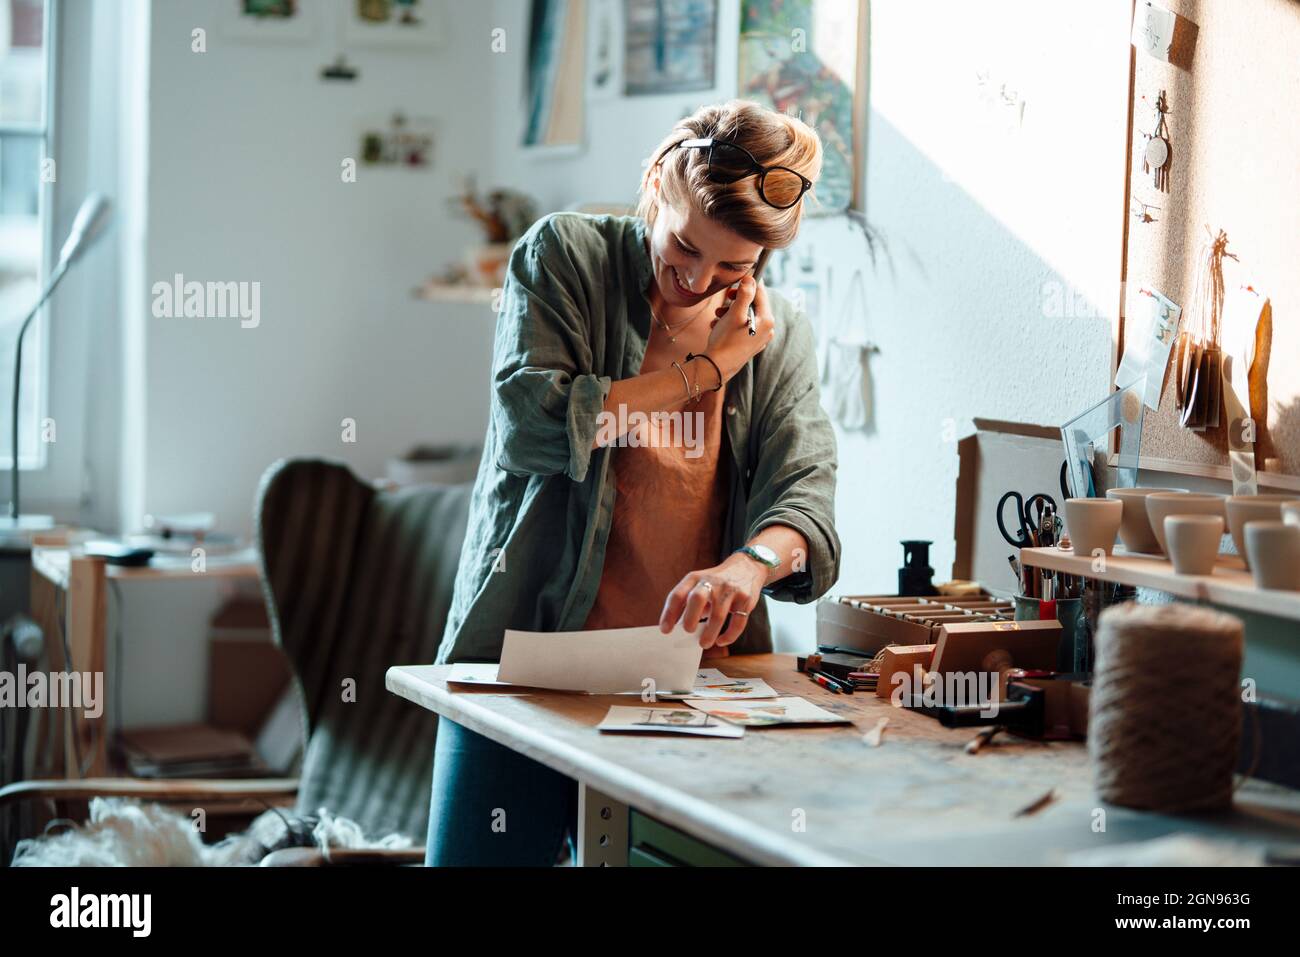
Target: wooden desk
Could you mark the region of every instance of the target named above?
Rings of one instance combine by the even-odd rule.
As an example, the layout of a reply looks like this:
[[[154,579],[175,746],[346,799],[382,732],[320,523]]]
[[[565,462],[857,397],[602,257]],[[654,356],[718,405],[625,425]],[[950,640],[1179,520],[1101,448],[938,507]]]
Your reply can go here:
[[[636,702],[636,697],[479,689],[449,690],[446,666],[391,667],[385,680],[389,690],[576,779],[580,787],[580,863],[626,864],[626,825],[629,806],[749,862],[776,865],[877,864],[1052,864],[1070,851],[1188,831],[1254,842],[1282,842],[1300,848],[1300,793],[1250,781],[1238,793],[1237,811],[1219,816],[1172,817],[1101,806],[1092,792],[1084,746],[1074,743],[1042,743],[1001,736],[975,756],[963,752],[974,731],[945,729],[931,718],[896,708],[870,694],[832,695],[797,672],[791,655],[754,655],[707,661],[732,677],[761,677],[780,692],[800,695],[853,721],[853,727],[748,729],[742,739],[707,739],[668,735],[601,734],[594,727],[612,704]],[[879,749],[864,744],[861,737],[884,715],[891,719]],[[1030,816],[1016,815],[1052,789],[1057,800]],[[1106,831],[1093,830],[1103,808]],[[600,834],[612,837],[604,848]]]

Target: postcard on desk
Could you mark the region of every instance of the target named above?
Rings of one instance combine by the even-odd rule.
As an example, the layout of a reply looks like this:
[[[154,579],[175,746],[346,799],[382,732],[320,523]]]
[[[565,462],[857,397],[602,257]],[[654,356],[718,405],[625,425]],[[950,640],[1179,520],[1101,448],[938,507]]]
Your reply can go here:
[[[601,732],[660,732],[730,738],[743,737],[744,727],[722,721],[700,711],[684,708],[652,708],[646,707],[612,706],[597,727]]]
[[[701,669],[696,675],[694,687],[688,691],[660,691],[655,695],[662,700],[682,700],[688,698],[715,700],[748,700],[778,697],[777,692],[761,679],[753,678],[728,678],[718,669]]]
[[[817,706],[803,698],[788,696],[769,700],[719,702],[711,700],[685,699],[686,704],[704,713],[738,725],[758,727],[786,725],[851,724],[849,720]]]
[[[537,688],[606,694],[692,687],[702,654],[697,633],[686,633],[680,622],[666,635],[655,625],[626,628],[562,632],[533,632],[506,630],[497,680]]]

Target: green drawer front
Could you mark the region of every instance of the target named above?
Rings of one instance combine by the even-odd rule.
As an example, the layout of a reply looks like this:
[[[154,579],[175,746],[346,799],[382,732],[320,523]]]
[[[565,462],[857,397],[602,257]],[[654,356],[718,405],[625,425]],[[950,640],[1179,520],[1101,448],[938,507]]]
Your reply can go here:
[[[634,866],[692,866],[696,867],[745,866],[743,861],[699,840],[632,809],[630,813],[630,842],[629,865]]]

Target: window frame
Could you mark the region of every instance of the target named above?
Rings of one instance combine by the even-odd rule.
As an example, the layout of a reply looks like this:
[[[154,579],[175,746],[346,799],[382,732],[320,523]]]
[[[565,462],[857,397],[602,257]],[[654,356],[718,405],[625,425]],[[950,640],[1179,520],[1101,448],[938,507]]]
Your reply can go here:
[[[0,137],[27,136],[38,140],[41,147],[41,162],[54,157],[57,149],[56,109],[59,51],[58,21],[62,0],[43,0],[42,47],[44,62],[41,116],[37,124],[0,122]],[[37,425],[46,418],[49,410],[52,375],[50,321],[51,303],[45,302],[24,339],[29,353],[32,335],[39,336],[41,366],[36,395]],[[54,190],[57,180],[57,165],[55,182],[41,181],[38,196],[37,218],[40,226],[40,260],[36,276],[38,290],[44,290],[55,255],[54,220],[56,212]],[[19,474],[30,476],[45,471],[50,465],[49,444],[38,441],[34,458],[25,459],[19,449]],[[0,450],[0,466],[7,480],[12,465],[9,441]],[[3,406],[6,419],[11,413],[11,394],[6,389]],[[24,374],[30,374],[29,358],[24,364]],[[4,481],[9,497],[13,492]]]

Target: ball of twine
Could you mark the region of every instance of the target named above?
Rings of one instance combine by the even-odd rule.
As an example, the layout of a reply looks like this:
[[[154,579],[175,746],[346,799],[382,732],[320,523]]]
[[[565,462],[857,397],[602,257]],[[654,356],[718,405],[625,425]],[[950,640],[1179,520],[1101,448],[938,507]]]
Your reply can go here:
[[[1171,812],[1230,807],[1241,731],[1242,708],[1239,684],[1244,638],[1244,624],[1235,617],[1206,608],[1182,604],[1151,606],[1130,603],[1109,608],[1099,618],[1094,676],[1089,705],[1088,748],[1098,794],[1105,801],[1127,807]]]

